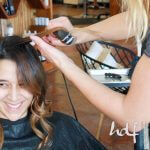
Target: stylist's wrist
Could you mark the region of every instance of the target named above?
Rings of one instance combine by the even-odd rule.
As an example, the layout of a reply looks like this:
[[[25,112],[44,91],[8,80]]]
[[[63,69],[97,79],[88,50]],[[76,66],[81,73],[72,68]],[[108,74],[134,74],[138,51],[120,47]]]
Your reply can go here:
[[[74,64],[73,60],[71,59],[66,55],[62,52],[57,50],[57,49],[55,50],[59,51],[55,53],[55,51],[53,51],[53,54],[51,53],[48,54],[46,58],[47,58],[48,61],[53,63],[56,67],[63,71],[63,69],[72,64]]]
[[[101,35],[95,31],[92,30],[87,27],[83,27],[85,28],[74,28],[70,31],[71,35],[75,37],[75,39],[76,39],[74,44],[78,44],[83,43],[90,41],[96,40],[101,38]]]

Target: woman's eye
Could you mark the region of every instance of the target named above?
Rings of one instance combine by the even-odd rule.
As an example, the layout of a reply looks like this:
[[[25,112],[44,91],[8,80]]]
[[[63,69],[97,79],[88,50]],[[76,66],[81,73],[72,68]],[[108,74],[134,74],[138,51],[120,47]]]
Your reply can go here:
[[[24,83],[19,83],[20,88],[21,87],[24,87]]]
[[[0,87],[5,88],[7,88],[9,85],[6,83],[0,83]]]

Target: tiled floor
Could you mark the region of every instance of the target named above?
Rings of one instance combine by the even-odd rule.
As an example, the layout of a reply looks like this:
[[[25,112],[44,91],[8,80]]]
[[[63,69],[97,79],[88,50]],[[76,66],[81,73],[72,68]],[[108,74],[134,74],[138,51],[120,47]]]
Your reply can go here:
[[[99,118],[100,113],[96,108],[96,107],[90,104],[77,88],[68,81],[67,81],[69,88],[69,90],[71,97],[73,103],[79,120],[81,124],[85,127],[95,136],[96,134]],[[66,113],[66,114],[74,116],[73,115],[73,114],[70,103],[67,96],[66,90],[64,85],[64,81],[62,75],[60,71],[56,70],[55,72],[51,73],[48,74],[48,81],[49,89],[46,97],[53,100],[53,106],[54,110]],[[119,137],[116,135],[110,136],[109,134],[112,121],[109,118],[105,117],[103,122],[102,129],[100,135],[100,139],[99,139],[108,149],[109,150],[133,150],[133,141],[132,137],[125,136],[123,137]],[[61,6],[63,5],[54,5],[54,13],[61,15],[68,14],[68,12],[72,12],[74,14],[72,15],[77,15],[81,14],[81,12],[80,8],[73,7],[69,5]],[[72,58],[77,65],[82,68],[80,57],[77,51],[72,47],[68,47],[66,48],[61,48],[68,56]]]

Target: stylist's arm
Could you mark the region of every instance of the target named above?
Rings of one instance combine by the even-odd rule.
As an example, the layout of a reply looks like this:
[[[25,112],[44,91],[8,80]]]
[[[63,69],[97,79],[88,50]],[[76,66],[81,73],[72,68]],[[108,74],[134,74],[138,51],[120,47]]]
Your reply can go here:
[[[126,39],[134,35],[136,35],[135,34],[134,30],[132,30],[130,31],[130,29],[129,23],[126,18],[127,18],[128,12],[125,12],[121,13],[99,22],[85,27],[80,28],[76,28],[71,24],[70,20],[66,17],[60,17],[50,20],[49,24],[47,28],[48,29],[53,29],[57,27],[61,27],[64,28],[70,32],[72,36],[73,36],[77,39],[76,40],[74,44],[84,43],[84,42],[96,40],[119,40]],[[50,35],[45,37],[44,36],[45,40],[50,41],[52,45],[59,46],[66,46],[58,39],[54,37],[56,36]],[[114,28],[115,27],[117,28]]]
[[[142,83],[143,78],[141,78],[141,73],[138,71],[145,68],[143,61],[150,61],[145,58],[146,56],[140,61],[136,70],[135,69],[136,74],[136,78],[134,74],[133,76],[134,76],[133,82],[130,89],[132,89],[128,92],[127,96],[124,95],[114,91],[97,82],[91,78],[77,66],[74,64],[72,60],[65,55],[65,54],[54,47],[50,45],[45,42],[40,38],[39,37],[31,36],[31,39],[37,44],[42,55],[46,57],[48,61],[49,61],[55,64],[65,75],[70,81],[72,81],[75,86],[87,97],[87,99],[101,111],[111,118],[113,120],[117,122],[122,126],[125,127],[127,123],[129,124],[129,128],[132,132],[134,129],[134,122],[139,122],[139,127],[137,124],[136,129],[137,131],[141,129],[142,127],[140,123],[141,122],[148,122],[149,120],[149,116],[145,115],[141,116],[143,114],[148,113],[149,109],[145,107],[149,107],[150,103],[148,100],[148,93],[150,98],[150,96],[149,92],[143,90],[139,87],[135,87],[136,83],[137,85],[142,84],[141,86],[145,86],[144,82]],[[148,62],[145,63],[148,64]]]

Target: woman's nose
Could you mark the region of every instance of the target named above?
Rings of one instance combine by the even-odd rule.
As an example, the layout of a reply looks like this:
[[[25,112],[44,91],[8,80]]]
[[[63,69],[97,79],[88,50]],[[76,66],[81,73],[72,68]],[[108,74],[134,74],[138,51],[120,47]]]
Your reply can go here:
[[[14,86],[10,89],[9,94],[9,99],[12,101],[17,101],[19,96],[19,88],[16,86]]]

